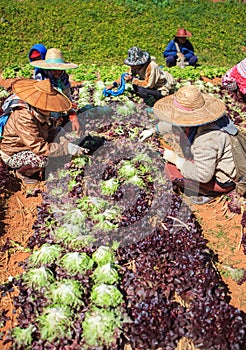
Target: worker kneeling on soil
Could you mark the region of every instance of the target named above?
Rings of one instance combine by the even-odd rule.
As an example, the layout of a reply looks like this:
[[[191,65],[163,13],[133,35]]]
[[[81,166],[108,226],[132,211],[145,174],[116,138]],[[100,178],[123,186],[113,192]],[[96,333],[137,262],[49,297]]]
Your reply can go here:
[[[163,134],[173,132],[180,134],[180,144],[184,157],[180,157],[177,153],[165,148],[163,156],[168,163],[165,164],[165,173],[168,178],[180,188],[190,191],[193,201],[198,204],[202,204],[208,202],[215,194],[229,192],[235,188],[236,168],[232,151],[231,136],[237,135],[238,130],[234,124],[225,114],[225,104],[220,100],[208,94],[203,94],[193,85],[181,87],[175,94],[163,98],[156,102],[153,108],[154,113],[160,120],[156,127],[143,131],[141,135],[141,142],[156,132]],[[201,196],[193,197],[191,193],[197,193]]]
[[[54,157],[78,154],[83,152],[82,148],[68,141],[65,137],[61,137],[58,142],[54,142],[57,135],[58,131],[54,126],[50,116],[51,112],[61,112],[69,110],[72,106],[71,102],[64,94],[53,88],[49,79],[42,81],[38,81],[31,79],[19,79],[12,85],[13,93],[5,102],[3,107],[4,113],[9,115],[3,131],[2,140],[0,144],[0,154],[3,161],[11,168],[16,170],[16,176],[21,179],[24,184],[34,184],[38,181],[30,176],[45,168],[49,157]]]

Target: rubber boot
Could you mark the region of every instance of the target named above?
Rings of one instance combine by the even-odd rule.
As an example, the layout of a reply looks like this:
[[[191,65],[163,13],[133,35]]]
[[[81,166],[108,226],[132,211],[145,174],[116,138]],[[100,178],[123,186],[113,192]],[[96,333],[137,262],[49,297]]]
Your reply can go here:
[[[40,170],[40,168],[33,168],[32,166],[28,165],[27,166],[23,166],[17,170],[16,171],[16,177],[22,181],[24,185],[29,184],[37,184],[38,182],[38,180],[30,177],[31,176]]]

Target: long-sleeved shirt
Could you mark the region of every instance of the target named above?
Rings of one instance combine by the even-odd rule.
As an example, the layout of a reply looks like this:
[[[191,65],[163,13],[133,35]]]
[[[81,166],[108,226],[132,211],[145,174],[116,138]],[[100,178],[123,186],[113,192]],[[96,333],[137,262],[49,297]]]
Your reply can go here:
[[[176,43],[178,43],[180,50],[180,51],[185,57],[188,61],[193,55],[194,57],[194,49],[191,43],[187,38],[184,44],[181,44],[177,42]],[[171,55],[172,56],[177,56],[177,49],[175,44],[175,39],[172,39],[167,45],[164,52],[163,51],[164,58]]]
[[[193,157],[193,160],[184,159],[184,160],[180,169],[181,173],[185,178],[203,183],[207,183],[215,176],[220,183],[224,183],[232,180],[236,178],[236,170],[233,158],[230,136],[227,132],[223,131],[215,122],[197,127],[197,132],[191,145],[191,153]],[[172,125],[162,121],[158,122],[158,128],[161,134],[170,133],[173,129]],[[182,132],[181,127],[178,132]]]
[[[160,90],[163,96],[169,95],[173,89],[175,85],[175,80],[169,72],[163,71],[160,67],[155,61],[151,60],[150,62],[144,65],[139,69],[130,72],[133,76],[132,83],[145,88],[154,89]]]

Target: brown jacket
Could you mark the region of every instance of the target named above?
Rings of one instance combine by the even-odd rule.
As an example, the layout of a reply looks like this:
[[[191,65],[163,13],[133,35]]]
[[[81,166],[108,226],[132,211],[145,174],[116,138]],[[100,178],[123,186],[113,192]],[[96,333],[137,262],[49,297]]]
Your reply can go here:
[[[57,132],[49,118],[38,113],[33,114],[25,108],[17,109],[12,112],[4,128],[2,142],[0,143],[0,147],[5,156],[11,156],[19,152],[29,150],[38,155],[53,156],[61,156],[67,154],[67,140],[59,143],[55,139]]]

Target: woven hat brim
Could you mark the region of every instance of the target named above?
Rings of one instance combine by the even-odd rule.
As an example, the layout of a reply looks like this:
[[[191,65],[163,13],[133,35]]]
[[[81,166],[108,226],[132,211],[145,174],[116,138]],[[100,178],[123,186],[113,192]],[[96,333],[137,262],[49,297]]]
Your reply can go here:
[[[72,108],[72,104],[70,100],[62,93],[55,89],[53,89],[52,93],[48,94],[40,91],[35,88],[35,86],[38,82],[37,80],[29,79],[22,79],[18,80],[12,85],[13,91],[18,97],[32,106],[36,108],[41,109],[46,111],[61,112],[70,110]]]
[[[212,96],[203,94],[204,99],[205,103],[203,107],[194,111],[188,111],[181,109],[174,105],[174,95],[170,95],[162,98],[155,103],[153,107],[153,112],[159,119],[171,124],[178,125],[182,127],[193,126],[198,126],[210,123],[215,121],[224,115],[226,108],[224,103],[218,99]]]
[[[149,60],[150,56],[148,52],[143,52],[144,56],[142,57],[145,58],[141,61],[137,61],[133,62],[128,59],[130,58],[126,58],[124,61],[125,64],[129,66],[143,65],[144,64]]]
[[[36,68],[48,69],[59,70],[73,69],[78,68],[78,65],[76,64],[71,63],[67,62],[61,63],[48,63],[44,61],[46,60],[36,60],[38,61],[33,61],[29,63]]]

